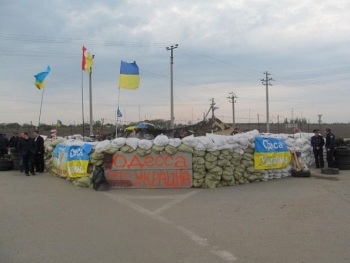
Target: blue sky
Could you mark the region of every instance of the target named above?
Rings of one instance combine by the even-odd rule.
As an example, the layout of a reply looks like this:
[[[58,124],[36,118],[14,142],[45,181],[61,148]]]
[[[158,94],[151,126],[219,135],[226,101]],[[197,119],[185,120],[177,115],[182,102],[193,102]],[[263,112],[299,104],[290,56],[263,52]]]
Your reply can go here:
[[[215,115],[225,122],[232,122],[232,105],[227,97],[233,92],[237,97],[235,105],[236,122],[254,122],[266,120],[266,89],[261,82],[267,70],[274,80],[269,88],[269,108],[270,122],[275,122],[279,119],[302,117],[313,123],[318,121],[318,114],[322,114],[322,122],[350,122],[349,108],[350,33],[350,2],[345,0],[303,0],[299,1],[247,0],[230,1],[226,0],[209,1],[205,0],[169,1],[154,0],[104,1],[82,1],[56,0],[50,1],[18,0],[10,1],[0,0],[0,54],[2,61],[0,68],[1,87],[0,122],[38,123],[42,97],[41,122],[49,124],[59,119],[65,124],[82,123],[82,89],[85,121],[89,121],[89,102],[88,75],[81,71],[81,49],[84,44],[95,55],[92,78],[93,108],[93,119],[114,123],[119,96],[119,106],[123,114],[122,123],[147,119],[170,119],[170,53],[165,47],[176,44],[180,46],[174,50],[174,107],[175,123],[203,120],[213,97],[218,108]],[[138,91],[118,90],[120,60],[131,62],[136,61],[140,69],[141,82]],[[51,68],[44,92],[37,90],[34,84],[34,75],[46,69],[49,64]]]

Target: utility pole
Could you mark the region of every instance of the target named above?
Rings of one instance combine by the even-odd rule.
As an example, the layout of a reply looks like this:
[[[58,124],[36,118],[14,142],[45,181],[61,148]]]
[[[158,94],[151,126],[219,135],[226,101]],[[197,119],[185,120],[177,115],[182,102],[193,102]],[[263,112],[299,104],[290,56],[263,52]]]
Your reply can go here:
[[[229,92],[230,96],[226,98],[230,99],[230,101],[232,104],[232,113],[233,119],[232,126],[234,130],[235,127],[235,112],[234,105],[236,101],[235,99],[238,97],[234,94],[236,93],[230,92],[230,94]]]
[[[321,127],[322,119],[321,121],[322,115],[323,114],[318,114],[317,117],[318,115],[318,119],[319,129],[321,133]]]
[[[171,93],[170,91],[171,99],[171,109],[170,124],[170,128],[174,128],[174,110],[173,93],[173,50],[177,48],[178,48],[178,44],[176,44],[169,47],[166,47],[166,50],[169,51],[169,50],[171,51],[170,62],[170,85]]]
[[[262,84],[266,86],[266,132],[268,133],[270,132],[269,119],[269,101],[268,86],[272,86],[273,85],[269,82],[274,80],[268,76],[271,75],[271,74],[266,71],[265,73],[264,71],[265,77],[265,79],[262,79]]]

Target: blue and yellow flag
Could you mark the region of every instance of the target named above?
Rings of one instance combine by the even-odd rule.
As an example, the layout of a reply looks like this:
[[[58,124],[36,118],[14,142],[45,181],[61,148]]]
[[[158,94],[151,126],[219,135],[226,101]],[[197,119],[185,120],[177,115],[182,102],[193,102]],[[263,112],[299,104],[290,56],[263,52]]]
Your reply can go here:
[[[276,169],[283,168],[287,166],[291,163],[291,154],[286,145],[283,139],[279,138],[261,137],[255,137],[254,163],[255,169]]]
[[[44,89],[45,84],[44,79],[45,81],[46,76],[49,74],[51,69],[48,65],[46,71],[38,73],[39,74],[34,75],[35,79],[35,85],[40,91],[43,87]]]
[[[121,62],[120,73],[119,86],[120,88],[129,89],[137,89],[139,86],[140,79],[139,74],[139,69],[135,61],[133,63],[129,63],[122,61]]]
[[[56,125],[56,127],[60,127],[62,125],[62,121],[58,119]]]

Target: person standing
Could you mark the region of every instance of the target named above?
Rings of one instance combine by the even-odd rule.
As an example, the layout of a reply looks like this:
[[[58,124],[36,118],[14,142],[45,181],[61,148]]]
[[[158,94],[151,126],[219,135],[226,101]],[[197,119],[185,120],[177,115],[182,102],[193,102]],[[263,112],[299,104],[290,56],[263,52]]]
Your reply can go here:
[[[313,130],[314,134],[315,135],[311,137],[311,145],[313,148],[313,152],[315,160],[316,168],[324,168],[323,149],[324,144],[324,140],[323,136],[319,134],[319,130],[318,129],[314,129],[316,130]]]
[[[44,141],[43,137],[41,137],[38,130],[35,130],[33,133],[35,144],[34,161],[36,172],[40,173],[44,172]]]
[[[326,136],[326,141],[325,145],[327,157],[328,168],[333,168],[334,166],[334,159],[335,141],[335,135],[332,133],[330,128],[326,128],[325,130]]]
[[[8,148],[8,140],[5,136],[5,134],[0,134],[0,158],[3,159],[4,159],[5,155],[8,151],[7,146]]]
[[[33,139],[29,137],[28,132],[23,132],[23,136],[21,140],[19,140],[18,144],[18,148],[19,152],[22,157],[23,165],[26,177],[27,176],[29,176],[30,171],[31,175],[35,175],[34,170],[33,162],[33,158],[35,150],[35,143]]]

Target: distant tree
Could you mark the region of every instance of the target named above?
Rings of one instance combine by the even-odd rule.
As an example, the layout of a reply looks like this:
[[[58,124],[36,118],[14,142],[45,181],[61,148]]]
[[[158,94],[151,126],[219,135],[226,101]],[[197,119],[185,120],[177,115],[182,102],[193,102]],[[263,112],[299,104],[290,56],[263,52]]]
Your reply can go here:
[[[7,123],[9,124],[5,124],[5,128],[10,129],[16,129],[17,130],[21,128],[21,125],[17,123]]]

